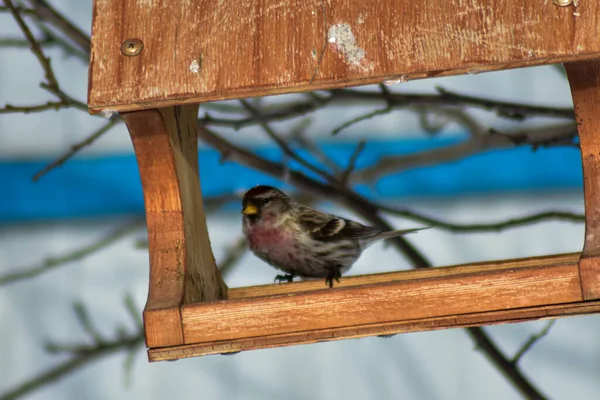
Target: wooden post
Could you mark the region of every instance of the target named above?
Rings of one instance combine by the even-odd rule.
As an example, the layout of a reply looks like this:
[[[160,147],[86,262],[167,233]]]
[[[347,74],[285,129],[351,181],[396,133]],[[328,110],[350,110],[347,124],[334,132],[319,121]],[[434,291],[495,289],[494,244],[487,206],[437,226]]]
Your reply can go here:
[[[579,134],[583,169],[586,224],[585,241],[579,264],[583,298],[587,300],[600,299],[600,60],[592,60],[566,64],[565,66],[571,87]]]
[[[148,231],[150,262],[150,285],[147,303],[144,312],[147,346],[158,347],[177,345],[184,343],[179,306],[185,304],[216,300],[226,298],[227,290],[214,261],[205,220],[199,177],[197,143],[197,122],[198,104],[132,112],[123,114],[133,142],[143,187]]]

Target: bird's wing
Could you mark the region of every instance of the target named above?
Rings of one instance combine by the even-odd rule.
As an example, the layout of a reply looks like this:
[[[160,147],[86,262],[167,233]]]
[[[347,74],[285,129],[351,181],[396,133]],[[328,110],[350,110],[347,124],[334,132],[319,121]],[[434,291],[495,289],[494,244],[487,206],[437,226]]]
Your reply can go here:
[[[343,218],[323,213],[316,210],[307,208],[306,212],[303,212],[300,217],[300,223],[303,228],[307,230],[313,239],[322,240],[332,240],[357,239],[370,237],[379,234],[381,230],[363,225],[359,223]]]

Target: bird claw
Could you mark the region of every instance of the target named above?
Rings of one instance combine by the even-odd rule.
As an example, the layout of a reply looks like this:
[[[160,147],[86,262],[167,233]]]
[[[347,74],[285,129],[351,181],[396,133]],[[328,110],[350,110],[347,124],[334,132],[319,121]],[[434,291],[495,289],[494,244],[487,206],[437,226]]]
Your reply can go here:
[[[333,280],[334,280],[339,283],[339,278],[341,278],[341,266],[335,266],[337,267],[328,268],[325,278],[325,282],[331,289],[333,286]]]
[[[294,276],[295,275],[289,274],[285,274],[283,275],[277,275],[274,280],[275,283],[289,282],[293,282]]]

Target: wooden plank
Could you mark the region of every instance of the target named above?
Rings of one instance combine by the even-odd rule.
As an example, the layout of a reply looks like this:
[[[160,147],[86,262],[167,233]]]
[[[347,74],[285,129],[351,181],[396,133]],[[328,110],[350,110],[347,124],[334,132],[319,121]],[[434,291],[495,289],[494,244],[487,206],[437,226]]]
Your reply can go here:
[[[146,341],[150,347],[180,344],[183,337],[181,330],[181,317],[178,309],[182,302],[195,302],[226,298],[226,288],[215,265],[206,227],[198,175],[197,137],[196,133],[198,105],[157,110],[147,110],[123,114],[133,142],[143,187],[150,256],[150,275],[149,292],[144,314]]]
[[[335,284],[335,288],[362,286],[370,284],[437,278],[466,274],[492,271],[510,270],[547,265],[576,264],[580,257],[580,253],[565,254],[517,259],[509,261],[493,261],[481,262],[468,265],[463,265],[411,270],[343,277],[340,282]],[[318,280],[304,281],[272,285],[264,285],[235,288],[229,288],[228,299],[244,299],[294,293],[311,292],[317,290],[329,290],[328,286],[320,279]]]
[[[600,299],[600,60],[574,63],[565,65],[572,93],[578,127],[583,168],[586,226],[585,241],[580,263],[580,272],[584,300]]]
[[[581,302],[544,306],[529,307],[519,309],[446,316],[388,323],[305,331],[286,334],[245,338],[228,341],[217,341],[163,348],[148,349],[149,361],[164,361],[204,355],[233,353],[241,351],[296,345],[380,335],[389,335],[402,333],[496,324],[514,323],[547,318],[554,318],[588,314],[600,312],[600,300],[590,302]]]
[[[91,112],[109,109],[121,111],[206,101],[378,83],[389,80],[401,81],[570,61],[600,57],[600,1],[579,1],[578,6],[558,7],[550,1],[462,0],[383,0],[373,1],[351,0],[260,0],[238,1],[207,0],[94,0],[89,91],[88,100]],[[141,39],[145,47],[139,55],[131,57],[122,55],[120,49],[123,41],[133,38]]]
[[[437,275],[424,278],[408,279],[314,291],[290,293],[257,298],[247,298],[182,306],[182,319],[185,344],[239,339],[327,329],[355,327],[370,324],[381,324],[454,315],[515,309],[581,301],[582,297],[577,260],[553,264],[555,258],[538,258],[528,267],[509,261],[494,263],[488,269],[470,273],[451,273],[451,268],[435,268]],[[404,274],[418,276],[421,271],[411,271]]]

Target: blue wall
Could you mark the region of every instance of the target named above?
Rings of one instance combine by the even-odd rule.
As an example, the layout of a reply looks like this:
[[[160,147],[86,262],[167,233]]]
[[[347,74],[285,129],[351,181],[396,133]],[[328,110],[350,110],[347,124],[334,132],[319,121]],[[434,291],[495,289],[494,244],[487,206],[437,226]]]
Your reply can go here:
[[[143,197],[134,155],[124,155],[70,160],[63,166],[50,172],[35,184],[30,178],[52,160],[0,162],[0,176],[2,180],[0,199],[0,222],[27,220],[103,216],[127,213],[143,213]],[[524,147],[515,149],[492,151],[463,159],[457,162],[431,167],[420,168],[384,177],[371,188],[362,185],[358,190],[370,197],[397,198],[412,196],[453,196],[499,192],[582,189],[581,159],[579,151],[572,148],[540,149],[536,151]],[[200,150],[201,180],[205,197],[248,188],[259,183],[278,184],[276,180],[231,162],[220,163],[220,155],[212,149]],[[433,138],[425,139],[369,142],[358,160],[358,168],[370,165],[383,155],[409,153],[457,143],[457,139]],[[344,162],[353,151],[356,144],[333,143],[320,146],[335,159]],[[255,149],[260,154],[272,160],[281,160],[279,149],[271,147]]]

